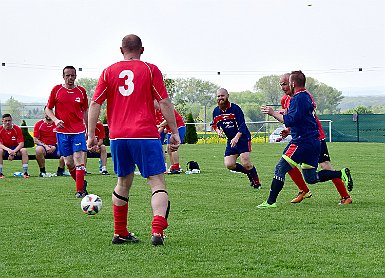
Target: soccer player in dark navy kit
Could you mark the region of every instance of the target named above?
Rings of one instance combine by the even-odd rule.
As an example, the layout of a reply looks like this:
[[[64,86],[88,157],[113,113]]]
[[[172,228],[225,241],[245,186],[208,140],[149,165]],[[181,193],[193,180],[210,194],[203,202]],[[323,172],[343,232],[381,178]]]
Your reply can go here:
[[[247,175],[251,183],[251,186],[257,189],[261,189],[261,186],[255,166],[251,162],[250,158],[251,146],[251,135],[246,125],[243,112],[238,105],[229,102],[229,95],[227,89],[222,88],[217,91],[217,102],[218,106],[214,109],[212,126],[219,136],[223,137],[224,133],[228,139],[224,157],[224,165],[230,170],[243,173]],[[240,157],[241,164],[236,162],[238,157]]]
[[[311,95],[305,90],[306,76],[300,71],[294,71],[290,74],[289,81],[290,89],[293,93],[287,113],[282,115],[278,112],[274,112],[274,117],[284,122],[285,126],[291,128],[292,140],[285,149],[281,158],[276,167],[268,199],[256,207],[261,208],[275,208],[278,195],[284,186],[285,176],[287,172],[298,165],[302,166],[302,172],[306,182],[310,184],[327,181],[336,178],[341,178],[348,188],[353,188],[353,183],[349,169],[345,168],[340,171],[330,170],[322,170],[317,173],[317,170],[321,148],[321,144],[319,138],[319,131],[315,117],[315,104]]]

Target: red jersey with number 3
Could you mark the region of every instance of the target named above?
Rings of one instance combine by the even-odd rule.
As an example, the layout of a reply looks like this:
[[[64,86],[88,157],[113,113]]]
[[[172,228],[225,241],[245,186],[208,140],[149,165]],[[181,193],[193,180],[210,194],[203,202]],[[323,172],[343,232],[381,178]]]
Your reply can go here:
[[[3,126],[0,126],[0,142],[5,146],[9,148],[19,146],[17,145],[21,142],[24,142],[24,139],[21,128],[18,126],[14,124],[10,130],[6,130]]]
[[[50,110],[55,108],[55,116],[64,122],[64,127],[62,128],[57,127],[57,133],[72,134],[78,134],[86,131],[86,127],[84,120],[84,115],[88,108],[88,100],[87,96],[86,91],[83,87],[77,86],[72,89],[68,89],[60,85],[56,85],[52,90],[48,101],[47,106]]]
[[[281,99],[281,105],[283,109],[288,109],[290,104],[290,100],[291,98],[290,96],[285,94]],[[322,127],[322,125],[317,115],[315,115],[315,120],[316,120],[319,131],[320,136],[319,137],[320,140],[324,140],[326,137],[326,136]],[[314,108],[316,108],[316,105],[314,101],[313,96],[309,93],[310,96],[313,102]]]
[[[107,120],[109,128],[109,139],[130,138],[159,138],[158,130],[156,126],[155,111],[153,102],[154,98],[158,101],[169,97],[165,87],[162,74],[156,66],[139,60],[125,60],[116,63],[105,69],[100,77],[94,94],[92,100],[101,105],[107,99]]]
[[[43,143],[47,145],[54,145],[57,143],[56,132],[56,126],[54,122],[50,123],[46,123],[43,119],[39,121],[34,125],[34,137],[38,139]]]

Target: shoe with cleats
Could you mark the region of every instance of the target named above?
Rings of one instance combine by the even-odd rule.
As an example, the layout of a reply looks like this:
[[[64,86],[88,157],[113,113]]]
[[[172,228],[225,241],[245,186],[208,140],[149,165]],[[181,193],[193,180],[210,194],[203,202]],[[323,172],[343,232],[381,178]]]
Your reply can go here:
[[[345,197],[344,199],[343,197],[339,203],[339,205],[345,205],[352,204],[352,198],[350,197]]]
[[[139,239],[135,237],[133,233],[130,233],[126,236],[121,236],[117,234],[114,234],[112,241],[112,244],[120,244],[137,243],[141,241]]]
[[[271,208],[275,208],[277,207],[276,203],[270,204],[266,202],[268,201],[266,201],[261,204],[256,207],[260,209]]]
[[[27,179],[25,178],[30,178],[30,174],[29,176],[28,172],[24,172],[23,177],[23,178]]]
[[[75,195],[76,198],[82,198],[86,196],[87,194],[88,196],[87,186],[87,182],[88,181],[84,180],[83,191],[81,192],[76,192]]]
[[[292,200],[291,199],[291,203],[298,203],[302,202],[305,198],[309,198],[313,196],[312,195],[311,191],[308,192],[300,191],[296,197]]]
[[[158,233],[154,233],[151,238],[151,241],[152,245],[156,246],[160,245],[164,245],[164,236]]]
[[[344,168],[342,169],[341,170],[341,174],[342,172],[341,178],[343,181],[349,192],[352,191],[353,187],[353,182],[349,168]]]
[[[4,179],[5,177],[2,172],[1,174],[0,172],[0,179]]]
[[[111,175],[108,173],[109,172],[105,170],[100,173],[103,175]]]

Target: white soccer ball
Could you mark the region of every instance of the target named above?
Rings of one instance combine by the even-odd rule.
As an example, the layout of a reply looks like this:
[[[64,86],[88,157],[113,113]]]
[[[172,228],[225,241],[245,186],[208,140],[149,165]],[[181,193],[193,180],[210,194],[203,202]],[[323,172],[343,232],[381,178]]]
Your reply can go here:
[[[84,197],[81,202],[81,208],[83,212],[89,215],[93,215],[98,213],[102,208],[102,199],[98,196],[94,194],[89,194]]]

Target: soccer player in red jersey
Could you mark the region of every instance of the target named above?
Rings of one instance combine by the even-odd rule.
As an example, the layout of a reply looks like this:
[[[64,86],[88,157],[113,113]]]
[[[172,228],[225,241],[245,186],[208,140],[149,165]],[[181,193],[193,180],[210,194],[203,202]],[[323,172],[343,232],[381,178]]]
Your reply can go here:
[[[23,171],[23,178],[29,178],[30,176],[28,173],[28,153],[26,148],[24,148],[24,139],[21,128],[12,122],[12,116],[9,114],[2,114],[2,126],[0,126],[0,179],[5,177],[2,172],[3,164],[3,159],[7,159],[11,161],[15,159],[19,159],[21,156]]]
[[[95,132],[95,137],[97,141],[97,144],[88,149],[88,150],[85,156],[85,167],[87,163],[87,158],[100,158],[101,162],[101,166],[100,173],[103,175],[109,175],[109,174],[106,167],[107,161],[107,150],[105,145],[103,144],[103,140],[106,136],[105,134],[105,130],[102,122],[98,121],[96,125]]]
[[[59,158],[59,165],[57,171],[57,176],[63,176],[65,164],[64,162],[64,158],[59,154],[57,146],[56,129],[56,125],[50,117],[45,114],[43,119],[37,122],[34,126],[34,135],[33,139],[36,146],[36,160],[40,169],[39,177],[43,177],[46,175],[45,162],[45,158]]]
[[[76,69],[72,66],[66,66],[63,70],[63,78],[66,84],[56,85],[51,91],[45,111],[48,116],[55,122],[56,126],[57,137],[59,152],[64,157],[65,163],[70,173],[76,184],[76,189],[75,198],[82,198],[88,194],[86,187],[87,183],[84,179],[85,174],[84,159],[84,152],[87,152],[87,148],[85,136],[86,126],[87,121],[88,101],[86,91],[83,87],[75,85],[76,75]],[[55,114],[53,111],[55,108]]]
[[[164,179],[165,166],[163,152],[156,123],[154,103],[154,99],[158,101],[163,115],[171,129],[170,147],[173,152],[178,149],[180,142],[174,114],[173,106],[168,96],[160,70],[155,65],[139,60],[144,50],[141,40],[138,36],[130,34],[124,37],[122,41],[121,52],[125,60],[116,63],[106,68],[101,75],[90,105],[89,113],[88,134],[87,145],[91,147],[96,144],[95,129],[101,106],[106,99],[107,103],[107,120],[109,127],[110,146],[114,165],[114,170],[118,177],[117,183],[112,194],[114,221],[114,234],[112,244],[133,243],[140,241],[127,229],[129,192],[134,178],[134,170],[137,165],[142,176],[148,179],[152,194],[151,202],[153,216],[151,241],[153,245],[164,245],[164,231],[168,226],[167,218],[170,205]]]

